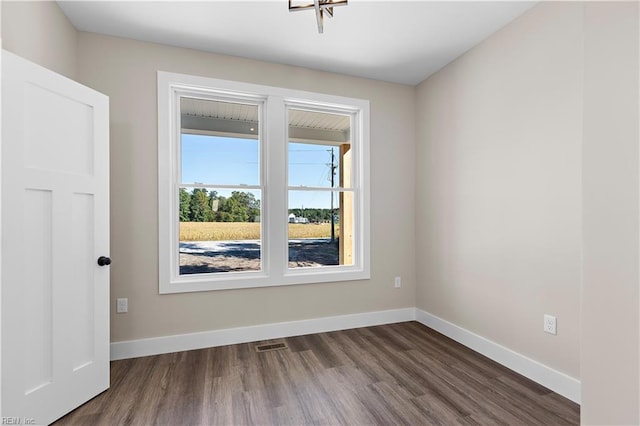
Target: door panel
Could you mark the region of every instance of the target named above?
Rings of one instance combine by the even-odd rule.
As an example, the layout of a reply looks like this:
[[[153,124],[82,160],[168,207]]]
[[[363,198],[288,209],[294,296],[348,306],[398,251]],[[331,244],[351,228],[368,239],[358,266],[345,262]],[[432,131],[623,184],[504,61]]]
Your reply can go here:
[[[75,193],[72,198],[72,221],[73,225],[71,236],[71,254],[76,263],[73,269],[73,279],[69,282],[73,287],[71,293],[75,299],[70,304],[70,308],[74,310],[71,314],[76,320],[73,325],[70,334],[78,337],[73,339],[71,351],[72,359],[72,367],[74,371],[86,365],[94,360],[94,346],[93,331],[95,327],[92,305],[95,295],[93,286],[86,286],[87,281],[92,283],[96,261],[92,255],[95,243],[94,232],[94,220],[93,195]]]
[[[93,145],[85,143],[92,138],[93,128],[93,107],[63,93],[51,91],[32,84],[27,84],[24,88],[24,105],[25,117],[33,117],[38,119],[37,126],[32,123],[24,123],[25,165],[31,168],[89,175],[93,172]],[[56,141],[55,145],[50,141]]]
[[[52,422],[109,387],[109,268],[97,266],[96,258],[109,254],[108,155],[108,99],[104,95],[7,52],[2,51],[2,124],[1,173],[2,229],[1,262],[1,416],[35,420],[36,424]]]
[[[51,382],[52,378],[52,335],[51,330],[52,318],[52,264],[51,260],[52,242],[52,192],[41,190],[24,190],[24,222],[31,226],[24,226],[24,249],[29,251],[29,257],[39,268],[24,268],[24,297],[19,322],[23,324],[24,334],[27,338],[25,344],[32,349],[24,352],[24,361],[30,368],[25,369],[24,392],[30,393]]]

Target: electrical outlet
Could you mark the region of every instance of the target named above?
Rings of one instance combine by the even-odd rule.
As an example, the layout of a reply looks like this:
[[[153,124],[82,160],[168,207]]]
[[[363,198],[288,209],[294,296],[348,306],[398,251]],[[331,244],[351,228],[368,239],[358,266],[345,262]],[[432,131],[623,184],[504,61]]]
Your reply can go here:
[[[545,314],[544,317],[544,331],[547,333],[555,335],[557,334],[557,324],[556,317],[551,315]]]
[[[397,276],[394,280],[394,284],[395,288],[401,288],[402,284],[401,281],[401,277]]]
[[[116,311],[118,313],[127,313],[128,311],[128,299],[126,298],[117,298]]]

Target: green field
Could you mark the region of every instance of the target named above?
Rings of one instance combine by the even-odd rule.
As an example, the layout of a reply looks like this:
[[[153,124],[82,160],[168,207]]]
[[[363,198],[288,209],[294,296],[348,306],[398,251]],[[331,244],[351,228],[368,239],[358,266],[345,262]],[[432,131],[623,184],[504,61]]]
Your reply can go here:
[[[255,240],[260,239],[260,223],[238,222],[180,222],[180,233],[179,237],[180,241],[214,241],[237,240]],[[289,239],[318,238],[330,238],[331,234],[331,227],[330,223],[323,223],[319,224],[289,224]],[[335,224],[335,236],[337,237],[339,233],[339,225]]]

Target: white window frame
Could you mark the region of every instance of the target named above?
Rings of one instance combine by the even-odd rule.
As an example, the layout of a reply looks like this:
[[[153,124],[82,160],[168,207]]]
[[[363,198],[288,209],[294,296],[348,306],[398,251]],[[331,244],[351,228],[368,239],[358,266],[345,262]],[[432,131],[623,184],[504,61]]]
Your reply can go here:
[[[369,125],[369,101],[365,100],[261,85],[158,71],[157,77],[158,99],[158,160],[159,294],[319,283],[370,279],[370,254]],[[261,103],[259,123],[260,147],[260,168],[262,244],[261,248],[262,270],[257,271],[179,275],[179,227],[178,188],[180,184],[180,110],[179,99],[180,95],[220,98],[224,97]],[[288,188],[287,165],[288,140],[287,107],[298,108],[305,106],[316,111],[351,114],[352,173],[354,200],[354,265],[336,265],[306,268],[288,268]]]

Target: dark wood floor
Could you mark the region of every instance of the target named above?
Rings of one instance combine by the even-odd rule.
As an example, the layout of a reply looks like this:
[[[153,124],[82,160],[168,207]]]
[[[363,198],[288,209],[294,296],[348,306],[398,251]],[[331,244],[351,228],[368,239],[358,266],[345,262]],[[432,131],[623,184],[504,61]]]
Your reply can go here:
[[[55,424],[110,425],[126,424],[145,425],[194,425],[201,424],[240,425],[247,424],[270,425],[337,424],[353,425],[376,424],[405,424],[524,425],[533,424],[552,425],[579,424],[579,406],[416,322],[401,323],[283,339],[290,349],[259,353],[255,351],[256,343],[242,344],[111,362],[111,389],[61,419]]]

